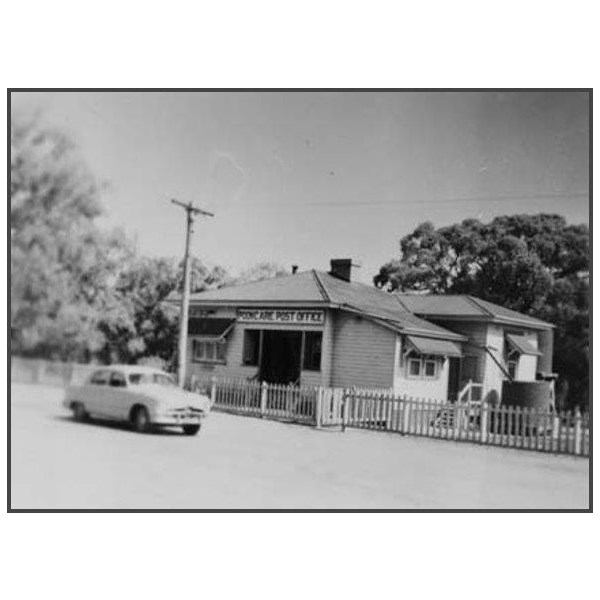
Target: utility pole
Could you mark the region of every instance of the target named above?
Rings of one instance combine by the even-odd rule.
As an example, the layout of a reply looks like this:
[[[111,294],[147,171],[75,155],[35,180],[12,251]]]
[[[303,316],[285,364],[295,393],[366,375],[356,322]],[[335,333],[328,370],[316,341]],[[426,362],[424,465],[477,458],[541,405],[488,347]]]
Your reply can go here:
[[[178,343],[178,385],[183,388],[185,381],[188,322],[190,285],[190,273],[189,254],[191,234],[193,233],[192,227],[195,215],[209,216],[213,218],[214,214],[194,206],[191,202],[186,204],[175,199],[171,199],[172,203],[184,208],[186,212],[186,233],[185,250],[183,268],[184,273],[183,280],[183,286],[182,301],[180,311],[179,338]]]

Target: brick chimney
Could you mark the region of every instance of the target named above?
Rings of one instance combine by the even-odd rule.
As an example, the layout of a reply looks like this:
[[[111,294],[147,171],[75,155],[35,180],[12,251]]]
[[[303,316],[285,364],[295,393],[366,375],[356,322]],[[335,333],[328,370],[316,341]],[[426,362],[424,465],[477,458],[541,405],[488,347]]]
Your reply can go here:
[[[342,259],[331,259],[330,262],[331,269],[330,272],[331,275],[339,279],[349,282],[351,281],[351,270],[353,266],[358,266],[357,264],[353,264],[352,259],[348,258]]]

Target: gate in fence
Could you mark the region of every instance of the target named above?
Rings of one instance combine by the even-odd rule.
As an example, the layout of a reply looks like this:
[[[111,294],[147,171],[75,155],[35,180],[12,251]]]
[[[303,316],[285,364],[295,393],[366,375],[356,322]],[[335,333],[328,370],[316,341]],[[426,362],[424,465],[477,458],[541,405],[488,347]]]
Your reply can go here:
[[[341,388],[326,388],[322,387],[318,388],[317,403],[317,427],[339,427],[344,425],[344,411],[346,403],[346,391]]]

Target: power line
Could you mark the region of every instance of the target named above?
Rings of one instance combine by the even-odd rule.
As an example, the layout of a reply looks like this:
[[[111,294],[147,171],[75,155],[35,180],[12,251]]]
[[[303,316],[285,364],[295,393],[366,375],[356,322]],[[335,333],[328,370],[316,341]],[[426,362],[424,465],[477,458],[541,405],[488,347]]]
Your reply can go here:
[[[278,202],[270,202],[242,203],[232,206],[224,206],[223,210],[227,210],[243,208],[247,209],[260,208],[280,208],[284,209],[312,207],[331,207],[335,208],[374,207],[395,206],[400,207],[408,205],[427,204],[450,205],[464,203],[498,203],[531,200],[573,199],[589,196],[588,192],[574,192],[562,194],[527,194],[511,196],[500,196],[458,197],[441,199],[409,200],[398,201],[394,200],[382,201],[369,201],[347,202],[324,201],[320,202],[311,201],[300,204],[296,203],[290,204]]]

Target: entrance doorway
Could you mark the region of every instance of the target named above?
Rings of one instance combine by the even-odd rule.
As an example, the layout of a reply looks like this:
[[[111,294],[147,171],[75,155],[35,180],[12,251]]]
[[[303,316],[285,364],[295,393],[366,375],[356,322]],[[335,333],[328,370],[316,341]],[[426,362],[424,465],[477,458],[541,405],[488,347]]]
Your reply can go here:
[[[460,390],[461,368],[461,359],[456,357],[449,357],[448,393],[448,400],[455,403],[458,399],[458,395]]]
[[[259,379],[268,383],[287,384],[296,383],[300,380],[301,370],[302,333],[298,331],[287,331],[263,330],[262,352]]]

